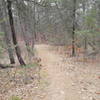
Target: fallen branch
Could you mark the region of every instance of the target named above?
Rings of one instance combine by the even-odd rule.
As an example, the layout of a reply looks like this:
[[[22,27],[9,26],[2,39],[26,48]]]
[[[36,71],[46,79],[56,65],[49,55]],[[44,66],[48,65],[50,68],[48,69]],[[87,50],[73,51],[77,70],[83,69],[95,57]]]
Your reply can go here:
[[[7,65],[0,64],[0,68],[3,69],[9,68],[13,68],[15,66]]]

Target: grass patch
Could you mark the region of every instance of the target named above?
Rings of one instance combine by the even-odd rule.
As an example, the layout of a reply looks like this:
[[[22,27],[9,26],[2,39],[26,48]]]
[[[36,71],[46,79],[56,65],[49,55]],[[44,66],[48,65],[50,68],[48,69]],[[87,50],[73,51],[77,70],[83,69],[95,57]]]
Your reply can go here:
[[[39,64],[37,63],[30,63],[32,64],[28,64],[25,66],[20,66],[18,67],[25,68],[32,68],[33,67],[34,68],[39,66]]]
[[[20,98],[16,96],[12,96],[9,100],[22,100]]]

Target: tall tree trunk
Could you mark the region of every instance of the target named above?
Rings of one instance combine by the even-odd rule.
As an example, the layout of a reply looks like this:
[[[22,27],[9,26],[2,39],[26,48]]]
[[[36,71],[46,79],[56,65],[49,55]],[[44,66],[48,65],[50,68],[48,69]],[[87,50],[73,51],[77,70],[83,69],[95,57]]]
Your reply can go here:
[[[87,55],[88,43],[88,39],[86,34],[84,37],[84,44],[85,56]],[[84,15],[83,18],[83,22],[85,22],[85,19],[84,19],[86,15],[86,4],[84,0],[82,3],[83,15]],[[83,25],[83,30],[87,29],[86,28],[86,25],[84,23]]]
[[[98,0],[97,4],[98,2],[97,6],[98,10],[97,11],[98,15],[97,13],[97,24],[99,27],[100,29],[100,1]]]
[[[75,53],[75,26],[76,22],[75,24],[76,14],[76,0],[73,0],[73,22],[72,35],[72,56],[73,56],[77,55]]]
[[[14,25],[13,16],[11,8],[11,3],[13,3],[9,0],[7,0],[7,5],[9,18],[10,25],[12,34],[13,44],[15,45],[15,49],[18,60],[21,65],[25,65],[25,63],[21,56],[21,52],[17,42],[15,30]]]
[[[7,26],[6,25],[5,23],[2,27],[3,27],[2,29],[3,29],[5,33],[5,38],[7,46],[7,49],[10,61],[11,64],[15,64],[15,58],[14,60],[13,50],[11,46],[11,41],[9,39],[8,33],[6,27],[5,29],[4,28],[5,27]]]
[[[18,12],[19,22],[20,26],[22,35],[25,43],[26,48],[28,55],[29,61],[30,63],[32,56],[33,58],[34,54],[31,49],[29,42],[29,40],[28,40],[26,35],[27,29],[27,25],[26,27],[27,24],[25,18],[23,18],[23,15],[21,11],[20,12],[21,7],[19,6],[21,2],[22,3],[24,2],[22,1],[16,0],[17,14]],[[31,26],[33,26],[32,24]],[[33,37],[33,33],[32,36]],[[32,38],[32,39],[33,39],[34,38]]]
[[[33,11],[34,11],[33,21],[34,21],[34,40],[36,40],[36,19],[35,16],[36,16],[36,12],[35,11],[36,10],[36,4],[35,4],[36,0],[34,0],[35,1],[34,3],[34,10]],[[35,44],[33,43],[33,44]],[[33,42],[34,42],[34,41]]]
[[[7,48],[8,53],[10,61],[11,64],[15,64],[15,61],[12,48],[11,47],[11,42],[9,36],[9,31],[8,33],[6,26],[7,28],[7,24],[4,20],[4,22],[2,22],[1,27],[5,34],[5,37]],[[6,17],[7,12],[6,11],[6,7],[5,2],[6,1],[2,0],[1,3],[3,7],[4,8],[0,10],[2,10],[0,16],[1,14],[1,17],[2,19]]]

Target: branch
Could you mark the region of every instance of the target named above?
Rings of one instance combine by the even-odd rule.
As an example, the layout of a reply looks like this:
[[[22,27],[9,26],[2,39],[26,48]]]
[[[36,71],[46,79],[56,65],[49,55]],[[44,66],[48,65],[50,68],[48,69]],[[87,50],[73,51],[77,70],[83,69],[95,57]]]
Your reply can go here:
[[[0,64],[0,68],[3,69],[10,68],[14,68],[14,66],[6,65]]]
[[[46,3],[45,5],[43,5],[44,3],[44,1],[42,5],[41,3],[34,1],[36,0],[32,1],[34,0],[30,1],[32,0],[22,0],[24,1],[31,2],[37,5],[42,7],[46,7]]]

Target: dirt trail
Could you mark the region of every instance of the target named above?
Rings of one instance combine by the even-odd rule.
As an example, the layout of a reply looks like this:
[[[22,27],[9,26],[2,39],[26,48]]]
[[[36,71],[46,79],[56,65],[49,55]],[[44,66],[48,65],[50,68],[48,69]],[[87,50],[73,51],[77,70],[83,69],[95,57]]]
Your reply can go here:
[[[46,98],[44,99],[47,100],[81,100],[77,93],[76,94],[75,90],[72,89],[72,81],[70,77],[66,76],[66,72],[62,70],[64,66],[63,62],[61,61],[61,57],[57,54],[55,54],[51,49],[50,51],[50,47],[47,45],[40,45],[38,46],[37,44],[36,49],[39,57],[41,58],[42,62],[41,62],[43,66],[45,66],[46,69],[48,74],[48,77],[50,84],[48,88],[48,94]]]
[[[41,62],[42,66],[41,70],[37,69],[40,67],[34,67],[26,69],[20,68],[10,69],[9,71],[11,75],[7,77],[5,77],[6,73],[8,76],[8,70],[1,70],[1,76],[0,78],[1,84],[5,84],[6,80],[13,79],[13,75],[17,69],[17,73],[15,79],[14,77],[14,81],[9,81],[9,83],[4,89],[2,86],[4,93],[1,92],[0,96],[0,100],[11,100],[8,98],[11,98],[13,96],[17,96],[21,98],[21,100],[100,100],[100,63],[90,64],[91,63],[75,62],[76,58],[68,58],[57,52],[55,48],[49,45],[45,45],[41,44],[43,45],[35,45],[35,47],[37,55],[38,56],[41,58]],[[3,81],[5,83],[2,83],[2,79]],[[26,82],[29,82],[27,85]],[[0,90],[1,91],[2,91],[1,87]],[[27,72],[27,76],[26,75]]]

